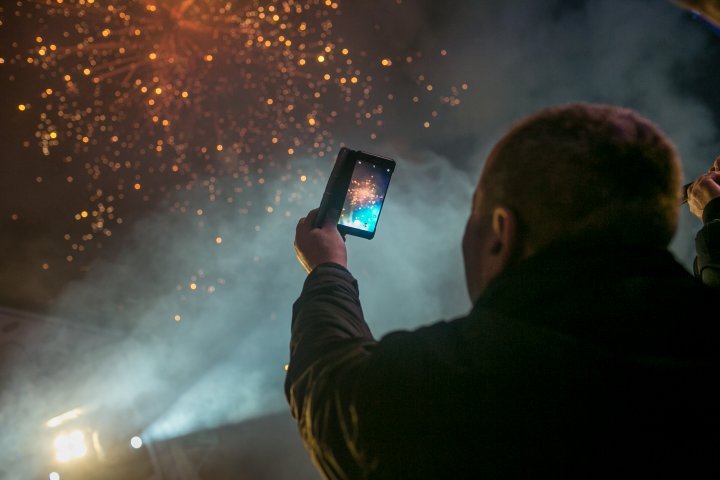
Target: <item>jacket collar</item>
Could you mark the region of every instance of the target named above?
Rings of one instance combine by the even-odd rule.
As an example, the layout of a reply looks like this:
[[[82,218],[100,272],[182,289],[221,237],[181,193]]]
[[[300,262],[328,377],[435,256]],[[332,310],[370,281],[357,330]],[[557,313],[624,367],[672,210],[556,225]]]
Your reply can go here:
[[[690,277],[689,273],[679,264],[665,247],[620,244],[599,240],[585,241],[580,240],[559,242],[510,267],[492,282],[474,306],[473,311],[482,308],[498,309],[509,314],[538,306],[567,292],[591,291],[602,285],[615,284],[624,280],[635,278]]]

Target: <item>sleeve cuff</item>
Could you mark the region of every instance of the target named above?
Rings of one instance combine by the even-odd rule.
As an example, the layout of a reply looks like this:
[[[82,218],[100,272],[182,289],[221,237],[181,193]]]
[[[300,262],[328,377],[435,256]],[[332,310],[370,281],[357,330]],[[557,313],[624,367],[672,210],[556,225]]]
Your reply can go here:
[[[331,262],[326,262],[317,265],[310,273],[308,276],[318,275],[324,271],[326,272],[332,270],[338,270],[342,272],[350,274],[349,270],[345,267],[337,263]]]
[[[325,278],[340,277],[354,283],[355,280],[350,271],[345,267],[337,263],[331,262],[326,262],[317,265],[307,276],[304,282],[304,289],[308,286],[314,284],[319,280]]]
[[[708,202],[705,207],[703,211],[703,223],[706,224],[714,220],[720,219],[720,197],[716,197]]]

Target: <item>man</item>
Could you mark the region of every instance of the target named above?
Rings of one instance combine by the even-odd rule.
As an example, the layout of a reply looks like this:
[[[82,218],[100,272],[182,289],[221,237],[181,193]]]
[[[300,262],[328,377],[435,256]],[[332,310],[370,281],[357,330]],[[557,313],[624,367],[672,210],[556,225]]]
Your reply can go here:
[[[485,162],[462,241],[468,290],[474,305],[468,316],[407,332],[394,332],[376,342],[362,316],[357,283],[348,271],[345,246],[331,218],[322,228],[312,229],[315,210],[297,224],[296,251],[311,271],[293,310],[291,356],[285,387],[291,408],[311,457],[327,479],[505,478],[530,477],[603,478],[668,475],[720,474],[717,458],[720,434],[717,390],[719,328],[715,315],[699,315],[697,309],[714,306],[713,294],[674,260],[666,248],[677,227],[681,167],[674,147],[654,125],[630,110],[604,105],[576,104],[546,109],[518,124],[497,144]],[[692,202],[700,202],[701,183],[691,189]]]

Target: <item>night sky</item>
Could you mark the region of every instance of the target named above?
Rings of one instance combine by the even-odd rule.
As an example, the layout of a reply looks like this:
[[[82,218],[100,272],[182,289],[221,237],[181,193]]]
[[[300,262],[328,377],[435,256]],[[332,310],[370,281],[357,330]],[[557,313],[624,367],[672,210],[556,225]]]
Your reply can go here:
[[[27,387],[5,388],[1,419],[38,417],[90,402],[116,411],[153,403],[138,416],[136,428],[148,439],[162,439],[286,411],[281,386],[289,336],[290,309],[306,275],[294,257],[292,244],[296,220],[317,206],[337,151],[343,145],[395,158],[397,165],[374,240],[348,238],[349,266],[359,282],[366,317],[377,337],[394,328],[410,328],[468,312],[459,242],[483,160],[495,141],[519,118],[547,105],[573,101],[605,102],[632,107],[658,124],[679,147],[688,180],[706,169],[720,152],[719,36],[690,13],[661,0],[585,0],[453,1],[411,0],[274,2],[197,0],[117,2],[40,1],[2,2],[0,9],[0,152],[0,306],[47,315],[117,335],[114,345],[91,354],[66,338],[27,348],[83,351],[59,377]],[[671,250],[684,265],[690,266],[698,221],[685,212]],[[18,380],[44,366],[33,365],[16,373]]]
[[[456,105],[468,86],[432,71],[446,61],[447,51],[439,48],[423,50],[419,44],[430,18],[443,19],[435,9],[384,1],[359,8],[317,1],[280,3],[235,2],[227,5],[208,0],[193,2],[24,2],[2,6],[2,65],[3,111],[2,147],[7,159],[2,165],[2,241],[9,260],[2,265],[2,305],[47,311],[71,281],[83,279],[100,261],[114,261],[127,244],[135,223],[149,213],[208,218],[233,213],[239,221],[269,213],[289,214],[292,222],[302,210],[288,210],[292,195],[305,190],[303,182],[322,181],[341,143],[367,146],[394,139],[400,131],[417,134]],[[259,197],[276,196],[264,182],[278,178],[284,183],[279,199],[270,205],[259,204]],[[405,125],[401,113],[411,107],[418,116],[410,125]],[[213,235],[201,225],[188,235]]]

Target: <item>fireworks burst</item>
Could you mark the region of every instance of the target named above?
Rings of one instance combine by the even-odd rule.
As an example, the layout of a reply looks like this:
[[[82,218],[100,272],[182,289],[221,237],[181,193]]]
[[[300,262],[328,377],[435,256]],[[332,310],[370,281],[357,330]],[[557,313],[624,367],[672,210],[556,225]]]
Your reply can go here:
[[[373,205],[382,198],[378,197],[376,183],[371,176],[371,178],[360,180],[353,179],[349,190],[350,200],[350,204],[354,207],[366,205]]]
[[[243,1],[185,0],[111,2],[100,0],[18,0],[12,8],[0,8],[3,29],[13,23],[22,35],[0,54],[0,64],[14,71],[31,68],[42,86],[34,97],[19,100],[18,115],[37,114],[39,119],[34,142],[27,142],[29,149],[37,146],[44,156],[60,160],[69,173],[64,181],[87,190],[87,204],[69,214],[80,227],[64,237],[77,252],[103,236],[110,236],[136,203],[168,198],[171,210],[201,215],[202,210],[176,198],[178,191],[204,188],[210,201],[232,203],[252,187],[263,185],[267,176],[292,181],[290,190],[301,188],[308,174],[292,166],[293,157],[331,158],[338,147],[332,136],[333,125],[345,114],[356,125],[369,126],[371,140],[383,126],[384,103],[398,98],[386,89],[393,65],[413,61],[412,55],[391,57],[379,52],[354,51],[336,32],[336,22],[341,16],[340,5],[330,0]],[[436,95],[440,104],[457,106],[462,88],[453,87],[444,93],[436,92],[422,74],[417,79],[419,95]],[[219,191],[217,179],[231,179],[236,183],[229,193]],[[292,195],[274,191],[275,210]],[[270,214],[274,207],[258,206]],[[248,213],[247,206],[237,209],[242,214]]]

